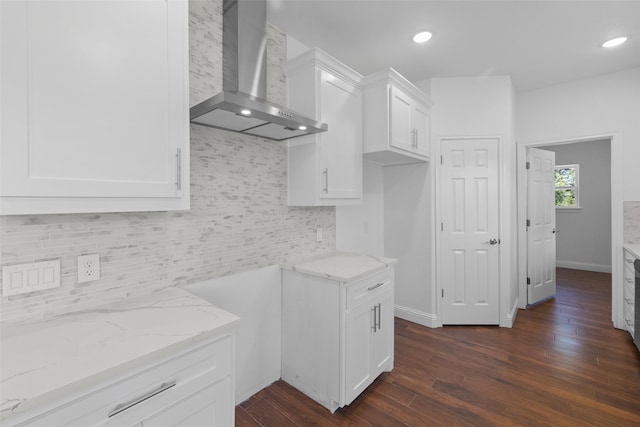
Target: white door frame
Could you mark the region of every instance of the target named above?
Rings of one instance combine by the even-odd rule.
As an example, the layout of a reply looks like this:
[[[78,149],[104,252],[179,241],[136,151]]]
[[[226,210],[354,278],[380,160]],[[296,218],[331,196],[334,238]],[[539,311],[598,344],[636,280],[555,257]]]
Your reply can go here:
[[[509,138],[497,133],[486,134],[478,133],[459,135],[435,135],[434,140],[431,164],[436,166],[433,170],[432,189],[436,203],[432,203],[433,228],[435,235],[432,245],[432,277],[435,281],[434,296],[436,317],[432,323],[434,327],[442,327],[442,290],[440,264],[440,255],[442,240],[440,224],[442,221],[440,209],[441,203],[440,175],[441,171],[441,143],[446,140],[475,139],[497,139],[498,143],[499,173],[499,193],[500,237],[502,241],[499,259],[499,327],[512,327],[517,309],[518,297],[514,307],[508,307],[510,264],[511,266],[510,253],[517,248],[509,243],[510,239],[515,239],[511,232],[512,221],[510,217],[511,207],[509,201],[513,186],[513,171],[510,160],[513,152],[505,146],[505,141],[510,142]]]
[[[614,327],[621,328],[623,324],[622,301],[622,284],[621,279],[622,270],[623,220],[623,182],[622,169],[623,157],[621,136],[616,132],[583,136],[556,140],[525,142],[517,142],[517,155],[518,217],[517,221],[518,235],[518,278],[520,299],[518,307],[522,309],[526,308],[527,301],[526,266],[527,259],[526,218],[527,207],[526,186],[526,172],[525,168],[527,147],[536,147],[540,148],[545,146],[584,142],[606,139],[610,140],[611,154],[611,208],[612,220],[611,224],[612,248],[612,319]]]

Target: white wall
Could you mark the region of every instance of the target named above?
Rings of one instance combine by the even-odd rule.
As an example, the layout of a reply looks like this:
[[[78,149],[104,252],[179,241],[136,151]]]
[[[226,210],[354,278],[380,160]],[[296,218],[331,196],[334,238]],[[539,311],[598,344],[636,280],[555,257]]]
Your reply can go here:
[[[384,207],[383,186],[383,167],[366,161],[363,164],[363,204],[356,206],[342,206],[336,207],[336,246],[337,250],[373,255],[385,256],[384,243],[384,219],[383,211]]]
[[[558,266],[592,271],[611,272],[611,145],[608,139],[587,142],[540,147],[543,149],[556,152],[556,165],[569,164],[579,164],[580,210],[556,209],[556,227],[559,231],[556,240],[556,257]]]
[[[517,262],[517,238],[515,170],[514,115],[515,94],[509,76],[486,77],[436,78],[431,79],[431,96],[434,102],[432,111],[433,157],[439,159],[440,152],[439,141],[441,137],[490,136],[499,137],[501,141],[500,154],[501,167],[500,172],[500,236],[501,241],[500,254],[500,325],[511,327],[516,313],[518,301]]]
[[[384,238],[385,256],[398,259],[395,276],[395,316],[428,326],[437,326],[435,312],[435,291],[433,287],[431,274],[432,270],[431,260],[432,232],[431,210],[432,206],[430,179],[431,163],[417,163],[412,164],[384,167]]]
[[[618,141],[622,144],[623,160],[621,167],[623,186],[623,201],[640,201],[640,168],[637,163],[640,158],[640,67],[624,71],[517,94],[516,133],[519,143],[558,141],[586,136],[616,133]]]

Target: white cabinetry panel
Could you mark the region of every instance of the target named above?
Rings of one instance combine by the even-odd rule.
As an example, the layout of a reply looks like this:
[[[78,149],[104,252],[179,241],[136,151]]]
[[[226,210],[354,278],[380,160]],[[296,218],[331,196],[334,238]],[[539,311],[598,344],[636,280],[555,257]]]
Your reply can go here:
[[[365,77],[362,82],[364,113],[363,122],[364,158],[373,162],[383,165],[393,165],[428,161],[430,154],[430,110],[432,103],[429,97],[399,74],[394,69],[387,69]]]
[[[176,0],[154,0],[139,2],[61,0],[51,1],[2,2],[2,177],[0,188],[3,203],[2,214],[184,209],[188,207],[188,33],[187,2]],[[64,198],[73,198],[72,203],[62,203]]]
[[[349,404],[383,372],[393,370],[394,330],[393,317],[394,267],[389,267],[384,270],[367,276],[354,282],[343,282],[288,270],[283,270],[283,316],[282,379],[300,390],[332,411]]]
[[[358,83],[361,76],[325,53],[318,49],[313,49],[290,62],[287,66],[287,78],[289,98],[289,107],[329,125],[328,131],[295,139],[288,142],[288,204],[294,206],[331,206],[360,204],[362,199],[362,96]]]

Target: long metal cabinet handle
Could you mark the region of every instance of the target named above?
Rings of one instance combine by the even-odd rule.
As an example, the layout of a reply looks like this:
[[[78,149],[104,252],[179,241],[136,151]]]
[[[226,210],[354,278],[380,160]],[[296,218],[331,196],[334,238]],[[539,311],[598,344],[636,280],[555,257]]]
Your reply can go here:
[[[324,184],[323,191],[325,194],[328,193],[329,180],[328,175],[328,168],[325,168],[322,173],[323,173],[324,180]]]
[[[376,327],[377,325],[377,330],[380,330],[381,328],[381,303],[378,303],[377,306],[378,317]]]
[[[415,138],[415,143],[414,148],[417,149],[418,149],[418,130],[416,127],[415,131],[415,135],[414,140]]]
[[[149,392],[148,393],[129,402],[122,403],[117,405],[110,413],[109,411],[108,417],[112,417],[137,405],[148,399],[169,389],[176,385],[176,380],[166,383],[162,383],[159,388]]]
[[[181,190],[181,149],[177,147],[177,151],[175,156],[176,158],[176,186],[177,190]]]
[[[375,285],[367,288],[368,291],[371,291],[376,289],[384,285],[385,282],[380,282]]]
[[[374,334],[377,330],[376,329],[377,322],[376,324],[376,306],[375,306],[370,310],[373,311],[373,323],[372,327]]]

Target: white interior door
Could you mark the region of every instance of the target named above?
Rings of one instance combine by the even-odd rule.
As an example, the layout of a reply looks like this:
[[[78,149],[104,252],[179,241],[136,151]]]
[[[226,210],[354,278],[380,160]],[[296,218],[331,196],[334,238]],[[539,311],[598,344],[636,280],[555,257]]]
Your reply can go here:
[[[445,140],[441,142],[442,161],[440,190],[441,218],[441,250],[440,273],[443,300],[442,309],[442,324],[499,324],[499,188],[498,139],[475,139]]]
[[[528,167],[527,172],[527,290],[527,304],[533,304],[556,294],[556,240],[555,217],[555,152],[547,151],[528,147],[527,154]]]

